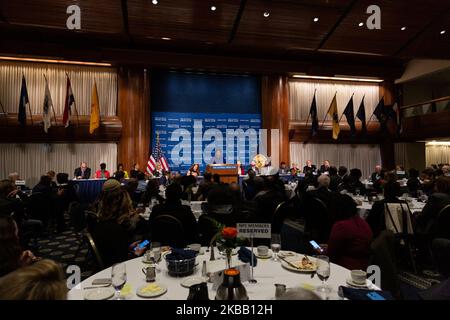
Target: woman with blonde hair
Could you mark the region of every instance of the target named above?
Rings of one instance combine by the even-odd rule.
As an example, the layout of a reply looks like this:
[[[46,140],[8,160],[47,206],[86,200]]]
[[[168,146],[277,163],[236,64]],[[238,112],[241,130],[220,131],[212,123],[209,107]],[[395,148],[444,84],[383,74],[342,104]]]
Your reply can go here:
[[[67,297],[67,288],[62,269],[58,264],[51,260],[45,259],[33,263],[34,264],[18,269],[1,278],[0,279],[0,300],[65,300]]]

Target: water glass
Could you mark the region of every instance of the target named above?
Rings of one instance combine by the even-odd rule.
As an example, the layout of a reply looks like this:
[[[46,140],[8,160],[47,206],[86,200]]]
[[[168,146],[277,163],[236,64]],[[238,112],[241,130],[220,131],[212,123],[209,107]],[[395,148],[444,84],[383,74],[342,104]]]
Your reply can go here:
[[[281,241],[280,234],[272,234],[271,241],[271,248],[274,255],[273,256],[273,261],[279,261],[278,254],[281,248]]]
[[[330,287],[328,286],[326,282],[328,279],[330,275],[330,266],[329,257],[324,255],[318,255],[317,257],[316,255],[316,260],[317,268],[316,273],[319,278],[322,282],[322,283],[317,289],[319,292],[328,293],[331,291]]]
[[[117,263],[112,266],[111,276],[112,280],[112,285],[116,291],[116,300],[121,300],[121,296],[120,295],[121,289],[125,286],[127,278],[126,270],[126,266],[125,263]]]

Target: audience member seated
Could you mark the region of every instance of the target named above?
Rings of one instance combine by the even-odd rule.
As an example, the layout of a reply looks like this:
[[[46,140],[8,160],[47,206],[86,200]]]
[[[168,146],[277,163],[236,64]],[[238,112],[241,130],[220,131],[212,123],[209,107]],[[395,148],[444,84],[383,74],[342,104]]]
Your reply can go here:
[[[82,162],[80,165],[80,167],[75,169],[74,173],[74,177],[77,179],[90,179],[91,175],[91,169],[88,167],[86,162]]]
[[[366,193],[366,189],[364,185],[360,180],[362,176],[362,173],[360,169],[355,168],[350,170],[350,173],[348,179],[344,179],[344,183],[342,187],[345,191],[346,190],[351,193],[356,194],[365,195]]]
[[[402,179],[406,178],[407,180],[408,176],[403,165],[397,164],[396,166],[396,170],[395,170],[398,177],[398,179]]]
[[[337,192],[338,190],[339,185],[342,183],[342,178],[338,175],[338,171],[336,167],[332,166],[329,168],[329,172],[330,182],[329,189],[334,192]]]
[[[404,203],[398,198],[401,194],[401,189],[399,183],[395,181],[389,181],[384,184],[384,199],[379,201],[375,201],[366,219],[372,231],[374,238],[378,237],[381,232],[386,229],[385,216],[385,203]]]
[[[409,194],[413,197],[417,197],[417,191],[421,189],[421,183],[419,179],[419,171],[413,168],[412,167],[409,171],[409,178],[407,182],[407,186]]]
[[[23,181],[24,183],[24,180],[20,178],[20,175],[16,172],[14,172],[9,174],[8,178],[13,184],[14,185],[22,191],[27,191],[31,189],[24,184],[18,184],[18,181]]]
[[[147,184],[147,186],[141,202],[142,203],[146,206],[163,203],[164,202],[164,198],[160,195],[159,182],[157,179],[150,179]]]
[[[317,180],[318,184],[318,189],[307,192],[308,196],[313,197],[319,198],[328,207],[329,207],[333,197],[333,193],[329,188],[331,180],[329,176],[324,174],[323,174],[319,176]]]
[[[422,189],[425,194],[429,196],[430,195],[434,192],[434,181],[435,179],[434,174],[435,174],[433,169],[431,168],[426,168],[422,173],[420,179],[422,182]]]
[[[450,175],[450,165],[447,164],[443,166],[442,169],[443,175],[449,177]]]
[[[138,179],[137,178],[139,173],[143,171],[140,171],[140,165],[137,163],[136,162],[133,166],[133,167],[130,172],[130,178]]]
[[[73,202],[78,202],[79,200],[75,188],[73,184],[69,179],[69,175],[66,173],[58,173],[56,177],[58,185],[57,189],[56,202],[56,213],[57,231],[61,232],[65,229],[64,218],[64,213],[69,209],[69,205]]]
[[[125,169],[124,171],[124,167],[122,163],[119,163],[117,166],[117,170],[114,174],[114,177],[117,178],[119,178],[116,176],[120,175],[120,179],[118,180],[127,179],[129,178],[128,172]]]
[[[339,176],[342,180],[344,183],[344,179],[348,176],[348,171],[347,167],[343,166],[339,166],[338,170],[338,174]]]
[[[200,172],[199,165],[197,164],[193,164],[187,172],[186,175],[189,176],[197,177],[200,176]]]
[[[205,172],[203,176],[203,180],[200,184],[195,195],[193,196],[199,201],[206,201],[206,198],[208,193],[211,189],[213,185],[212,178],[212,174],[207,172]]]
[[[284,161],[280,163],[279,172],[278,170],[279,174],[289,174],[289,168],[287,166],[286,161],[285,163]]]
[[[49,194],[53,194],[54,190],[53,188],[52,190],[52,182],[51,178],[47,175],[43,175],[42,177],[41,175],[40,181],[33,187],[32,192],[33,194],[38,193]]]
[[[306,163],[306,164],[303,168],[303,173],[305,173],[305,174],[309,172],[316,172],[317,169],[315,165],[313,165],[311,160],[307,160]]]
[[[106,163],[101,163],[100,166],[100,170],[97,170],[95,174],[95,178],[98,179],[108,179],[110,178],[110,174],[108,170],[106,170]]]
[[[450,204],[450,177],[442,176],[437,178],[435,182],[435,192],[430,195],[426,204],[422,211],[416,218],[416,231],[420,234],[426,236],[432,240],[436,235],[434,234],[437,230],[438,217],[441,210]]]
[[[330,163],[329,160],[325,160],[321,166],[319,170],[320,173],[325,174],[323,173],[328,173],[330,167]]]
[[[147,187],[147,181],[144,173],[143,172],[139,172],[137,176],[138,185],[136,191],[136,192],[144,193]]]
[[[368,266],[370,251],[370,246],[372,239],[372,233],[370,227],[364,220],[359,217],[356,204],[350,196],[338,194],[336,198],[336,204],[334,207],[336,221],[332,227],[327,247],[326,248],[326,254],[330,257],[330,261],[351,270],[359,269],[366,270]]]
[[[381,165],[376,165],[375,167],[375,171],[371,174],[371,178],[370,179],[372,183],[374,183],[380,179],[382,179],[383,178],[382,173],[382,169]]]
[[[35,257],[31,251],[22,249],[20,245],[18,229],[16,222],[10,216],[0,216],[0,277],[1,277],[21,267],[31,264],[39,259]]]
[[[64,273],[60,266],[52,260],[45,259],[36,262],[31,265],[24,267],[12,272],[0,279],[0,300],[66,300],[68,290]]]
[[[55,171],[51,170],[47,172],[47,174],[50,178],[51,180],[50,185],[51,183],[51,187],[54,191],[55,190],[57,189],[57,185],[55,181],[56,174]]]
[[[46,175],[42,175],[39,182],[32,190],[32,193],[27,202],[27,208],[29,213],[32,218],[42,221],[46,229],[50,226],[49,223],[51,220],[55,218],[55,208],[56,190],[51,188],[51,178]]]
[[[181,185],[177,183],[173,183],[167,187],[166,192],[166,201],[162,204],[157,205],[152,208],[152,212],[150,216],[149,222],[151,225],[157,216],[164,215],[169,215],[174,217],[180,221],[184,227],[185,239],[187,243],[197,243],[197,223],[194,215],[190,207],[181,203],[182,191]]]
[[[271,176],[264,177],[264,189],[256,194],[254,201],[256,202],[257,214],[257,218],[260,222],[269,223],[272,221],[273,215],[277,206],[283,201],[287,200],[284,188],[284,185],[282,192],[279,188],[279,179],[278,175],[273,175]]]
[[[131,199],[126,191],[121,188],[121,184],[116,179],[109,179],[103,185],[99,201],[95,205],[95,211],[98,217],[98,221],[92,230],[92,234],[105,266],[110,266],[115,263],[121,262],[126,260],[143,254],[146,248],[134,250],[138,243],[137,241],[142,239],[148,236],[148,231],[145,220],[141,219],[137,211],[134,210]]]
[[[135,178],[131,178],[128,182],[124,187],[129,196],[132,201],[134,207],[138,207],[137,206],[141,199],[142,195],[142,194],[136,192],[138,186],[138,182]]]

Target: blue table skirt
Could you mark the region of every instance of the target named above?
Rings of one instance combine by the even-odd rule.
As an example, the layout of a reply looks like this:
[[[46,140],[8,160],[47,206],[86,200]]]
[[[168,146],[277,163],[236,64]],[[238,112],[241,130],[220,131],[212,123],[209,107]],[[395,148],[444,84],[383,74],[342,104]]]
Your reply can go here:
[[[78,193],[79,198],[82,203],[91,203],[95,201],[102,190],[102,187],[106,179],[90,179],[86,180],[73,180]],[[280,178],[287,183],[298,178],[290,175],[280,175]],[[245,176],[239,176],[239,183],[242,187],[242,182],[245,178]],[[203,181],[203,177],[198,177],[197,181],[200,183]],[[163,183],[163,179],[160,179],[160,184]],[[126,179],[124,183],[128,183]]]

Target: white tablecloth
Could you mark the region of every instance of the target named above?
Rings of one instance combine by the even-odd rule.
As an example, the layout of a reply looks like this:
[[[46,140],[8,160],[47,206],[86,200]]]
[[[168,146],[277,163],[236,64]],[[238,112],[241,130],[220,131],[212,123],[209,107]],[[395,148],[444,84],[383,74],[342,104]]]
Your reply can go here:
[[[321,284],[316,274],[312,279],[310,273],[300,273],[287,270],[281,266],[280,262],[276,262],[269,259],[258,259],[257,267],[254,268],[254,277],[257,281],[256,285],[243,282],[250,300],[267,300],[274,299],[276,283],[285,284],[288,288],[303,287],[312,289]],[[158,270],[156,276],[156,283],[164,284],[168,289],[167,293],[152,299],[165,300],[186,300],[190,290],[181,286],[181,282],[186,278],[177,278],[168,275],[166,265],[163,259],[158,265]],[[140,286],[146,284],[144,275],[142,268],[149,265],[142,262],[142,258],[140,257],[126,262],[127,276],[127,283],[131,288],[131,294],[126,298],[131,299],[143,299],[136,295],[136,289]],[[346,285],[346,279],[350,278],[350,271],[342,267],[331,263],[330,276],[328,283],[332,290],[328,297],[330,299],[340,299],[337,293],[339,285]],[[95,289],[82,289],[85,287],[91,286],[94,279],[105,278],[111,278],[111,268],[107,268],[85,280],[72,289],[68,295],[68,300],[82,300],[87,290],[97,290]],[[218,271],[225,266],[225,260],[214,261],[210,264],[209,259],[211,254],[208,252],[197,257],[198,265],[193,275],[201,276],[201,267],[204,260],[208,261],[209,267],[208,271]],[[216,293],[212,288],[213,284],[208,282],[209,296],[210,299],[214,299]],[[237,265],[237,256],[233,256],[234,265]],[[221,255],[216,251],[215,256],[217,260]],[[220,269],[216,270],[210,270],[215,267]],[[374,285],[370,288],[376,289]]]
[[[357,206],[359,215],[363,218],[366,218],[370,210],[372,209],[373,203],[369,203],[366,199],[364,201],[362,197],[353,197],[356,201],[360,201],[362,203],[361,204]],[[412,201],[408,202],[408,205],[412,213],[419,212],[421,212],[424,207],[427,203],[419,202],[417,199],[413,198]]]

